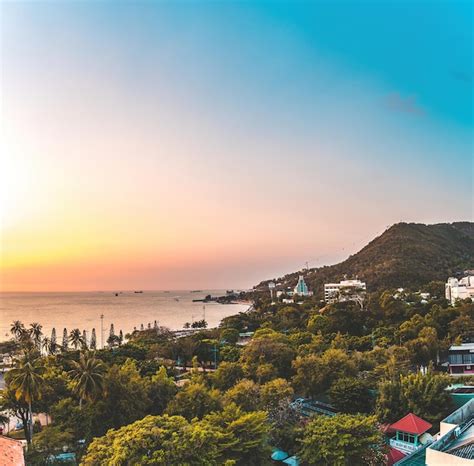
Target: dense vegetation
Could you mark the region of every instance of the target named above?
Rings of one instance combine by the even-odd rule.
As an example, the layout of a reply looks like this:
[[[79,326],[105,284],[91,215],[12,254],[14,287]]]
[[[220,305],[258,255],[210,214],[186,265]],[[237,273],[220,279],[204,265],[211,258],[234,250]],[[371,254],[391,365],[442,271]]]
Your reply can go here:
[[[255,293],[252,311],[225,318],[218,329],[197,328],[180,337],[166,328],[158,327],[136,331],[127,336],[110,334],[107,349],[96,350],[95,333],[87,343],[78,328],[64,334],[60,345],[54,331],[50,338],[43,335],[41,324],[12,323],[12,340],[0,344],[0,354],[10,354],[12,362],[5,375],[6,388],[0,393],[0,424],[12,416],[21,420],[28,445],[28,465],[55,464],[57,455],[65,449],[75,454],[72,464],[97,465],[269,465],[271,451],[276,447],[298,457],[302,465],[383,465],[387,449],[380,424],[394,422],[410,411],[434,424],[434,432],[440,420],[454,408],[446,388],[452,383],[443,366],[450,344],[474,340],[474,304],[468,300],[450,307],[444,298],[444,283],[426,280],[445,276],[472,265],[472,223],[448,225],[396,225],[346,262],[350,274],[362,268],[359,277],[374,280],[376,291],[368,290],[364,303],[347,301],[324,306],[317,295],[294,303],[272,302],[268,290]],[[300,399],[330,403],[339,414],[308,416]],[[403,286],[409,278],[428,294],[429,298],[409,288],[403,291],[381,286],[384,282]],[[312,272],[316,284],[327,277],[338,280],[339,266]],[[48,421],[41,426],[32,413],[45,413]],[[447,260],[444,250],[450,251],[454,259]],[[417,248],[419,234],[423,245]]]
[[[320,296],[324,283],[342,280],[346,274],[348,278],[357,277],[367,282],[370,291],[401,287],[417,290],[429,281],[444,280],[450,276],[457,276],[474,264],[474,222],[457,222],[450,224],[436,224],[432,225],[399,223],[394,225],[372,241],[360,251],[339,264],[309,270],[304,272],[306,284]],[[277,280],[284,289],[288,286],[295,287],[300,272],[295,272]],[[258,284],[257,289],[266,289],[268,281]]]
[[[441,296],[442,288],[432,283],[433,296],[427,303],[416,293],[398,293],[389,290],[369,294],[364,309],[355,303],[345,302],[319,308],[310,300],[289,305],[258,299],[253,311],[226,318],[218,329],[197,330],[191,335],[179,338],[164,328],[149,329],[129,335],[127,343],[110,341],[110,348],[95,351],[88,349],[80,337],[71,332],[69,345],[51,345],[41,332],[41,326],[34,324],[28,329],[18,322],[12,324],[13,340],[1,344],[0,351],[15,355],[14,368],[6,373],[6,388],[0,397],[0,409],[23,420],[24,434],[31,444],[28,455],[28,464],[45,464],[66,446],[84,465],[161,464],[253,465],[268,464],[272,446],[298,455],[303,464],[366,465],[383,463],[385,448],[379,423],[393,422],[410,411],[435,424],[453,408],[445,390],[451,380],[437,363],[444,359],[450,343],[474,338],[474,304],[465,301],[451,308]],[[318,416],[308,419],[292,401],[296,396],[329,401],[341,412],[334,417]],[[49,425],[31,424],[32,412],[48,413]],[[246,345],[239,344],[239,332],[255,332]],[[429,368],[424,376],[418,369],[422,366]]]

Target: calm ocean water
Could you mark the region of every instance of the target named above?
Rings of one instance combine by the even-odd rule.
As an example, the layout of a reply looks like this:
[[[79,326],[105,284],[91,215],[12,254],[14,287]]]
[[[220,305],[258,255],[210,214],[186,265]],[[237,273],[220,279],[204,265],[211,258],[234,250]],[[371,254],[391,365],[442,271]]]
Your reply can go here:
[[[0,341],[10,338],[10,325],[15,320],[19,320],[28,325],[33,322],[42,323],[44,335],[50,336],[51,330],[55,326],[59,342],[62,337],[63,327],[69,331],[74,328],[85,329],[89,336],[92,328],[96,329],[98,342],[100,345],[100,314],[104,315],[103,325],[106,339],[112,322],[116,333],[121,329],[126,334],[142,324],[146,327],[149,322],[152,326],[156,319],[158,324],[174,329],[181,329],[185,322],[202,319],[204,313],[210,328],[216,326],[223,318],[246,310],[248,306],[244,304],[230,304],[224,305],[213,303],[197,303],[192,302],[193,299],[199,299],[208,294],[217,295],[225,294],[224,290],[205,290],[201,292],[179,291],[144,291],[143,293],[123,292],[117,296],[112,292],[26,293],[0,293]]]

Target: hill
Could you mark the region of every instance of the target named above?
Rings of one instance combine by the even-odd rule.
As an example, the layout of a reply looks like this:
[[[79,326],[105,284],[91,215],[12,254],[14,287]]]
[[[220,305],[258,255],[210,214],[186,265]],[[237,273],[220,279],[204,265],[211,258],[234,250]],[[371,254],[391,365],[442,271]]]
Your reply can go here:
[[[282,287],[295,286],[299,275],[303,273],[309,288],[317,294],[322,292],[324,283],[338,281],[344,278],[359,278],[367,283],[368,291],[375,291],[382,289],[403,287],[416,290],[421,286],[435,280],[445,281],[449,276],[461,275],[465,269],[474,269],[474,222],[455,222],[429,225],[410,223],[399,223],[392,226],[358,252],[339,264],[295,272],[275,280]],[[258,284],[256,289],[266,289],[269,279]]]

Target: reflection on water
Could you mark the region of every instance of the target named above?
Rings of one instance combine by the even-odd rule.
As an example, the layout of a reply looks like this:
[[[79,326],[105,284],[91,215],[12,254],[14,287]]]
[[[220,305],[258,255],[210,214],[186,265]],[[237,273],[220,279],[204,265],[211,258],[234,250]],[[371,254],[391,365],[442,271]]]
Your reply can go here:
[[[11,323],[15,320],[19,320],[28,325],[33,322],[42,323],[44,334],[49,336],[53,327],[56,328],[58,340],[62,339],[62,331],[65,326],[69,331],[74,328],[84,329],[89,333],[94,327],[98,333],[100,329],[100,315],[104,314],[104,328],[107,333],[111,323],[113,323],[117,334],[121,330],[126,334],[142,324],[146,327],[149,322],[152,326],[155,319],[161,325],[174,329],[181,329],[184,323],[203,318],[203,313],[210,327],[216,326],[222,318],[246,310],[249,306],[242,304],[225,305],[213,303],[202,304],[191,300],[203,298],[206,294],[219,295],[225,294],[225,290],[205,290],[198,293],[187,291],[145,291],[141,294],[130,291],[119,292],[117,297],[114,292],[29,293],[0,293],[0,341],[11,337],[9,331]]]

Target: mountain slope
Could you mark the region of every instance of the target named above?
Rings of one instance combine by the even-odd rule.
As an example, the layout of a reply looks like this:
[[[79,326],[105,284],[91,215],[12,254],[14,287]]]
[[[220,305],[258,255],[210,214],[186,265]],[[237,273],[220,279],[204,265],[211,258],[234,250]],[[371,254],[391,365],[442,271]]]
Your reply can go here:
[[[446,280],[449,276],[461,274],[464,270],[474,268],[474,222],[456,222],[430,225],[410,223],[399,223],[392,226],[357,253],[338,264],[309,270],[304,272],[305,279],[310,289],[320,294],[325,283],[342,280],[346,274],[348,279],[357,277],[366,282],[369,292],[381,289],[403,287],[415,289],[433,280]],[[300,272],[294,272],[276,281],[281,284],[281,288],[295,285]],[[256,288],[265,289],[269,281],[263,281]]]

